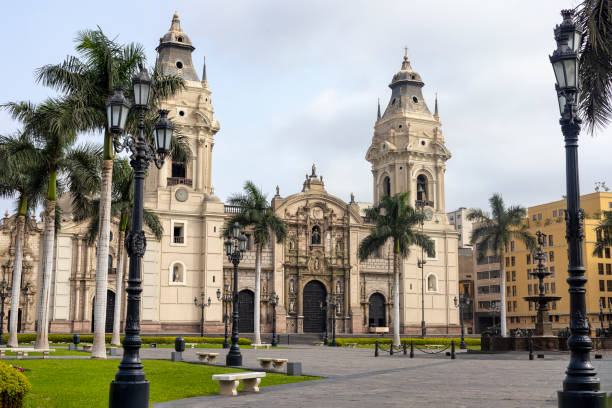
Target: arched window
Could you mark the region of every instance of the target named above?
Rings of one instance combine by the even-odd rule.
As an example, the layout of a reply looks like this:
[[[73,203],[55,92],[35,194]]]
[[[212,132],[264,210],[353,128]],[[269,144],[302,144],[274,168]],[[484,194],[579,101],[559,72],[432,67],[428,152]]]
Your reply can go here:
[[[427,201],[428,200],[427,183],[427,178],[426,176],[421,174],[417,178],[417,200],[423,201]]]
[[[438,290],[437,279],[436,275],[432,274],[430,274],[427,278],[427,291],[430,292],[437,292]]]
[[[314,226],[312,229],[311,239],[311,243],[314,245],[316,245],[321,244],[321,234],[320,227],[318,226]]]
[[[169,274],[169,285],[184,285],[186,278],[186,273],[185,266],[181,261],[176,261],[170,265]]]
[[[384,178],[383,183],[383,191],[384,195],[391,195],[391,189],[390,176],[389,178],[388,176]]]
[[[171,170],[172,174],[171,177],[174,178],[185,178],[186,176],[186,168],[184,164],[180,162],[174,162],[173,160]]]

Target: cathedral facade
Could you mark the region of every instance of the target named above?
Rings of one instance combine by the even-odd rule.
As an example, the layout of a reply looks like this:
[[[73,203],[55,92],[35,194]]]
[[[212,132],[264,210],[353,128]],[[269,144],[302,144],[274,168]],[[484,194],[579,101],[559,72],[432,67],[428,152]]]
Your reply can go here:
[[[446,218],[444,203],[444,165],[451,155],[445,146],[437,110],[431,114],[421,93],[423,82],[405,56],[401,68],[391,79],[391,99],[383,113],[379,110],[366,160],[371,163],[374,203],[357,202],[353,196],[347,201],[328,193],[322,177],[313,164],[294,194],[282,196],[278,188],[271,202],[272,209],[285,223],[288,235],[280,244],[274,240],[263,249],[261,281],[261,332],[271,331],[272,309],[268,299],[273,292],[280,298],[276,309],[278,331],[282,333],[319,333],[324,331],[332,311],[323,308],[330,295],[336,300],[335,317],[337,333],[362,333],[399,324],[403,333],[419,333],[423,311],[428,333],[458,333],[458,311],[453,302],[458,293],[457,234]],[[216,198],[211,181],[214,142],[221,125],[215,118],[204,64],[200,78],[191,57],[194,46],[181,27],[179,17],[175,14],[168,32],[160,38],[156,64],[164,73],[182,76],[187,88],[164,104],[176,129],[188,138],[193,159],[186,165],[168,161],[160,170],[150,169],[145,184],[145,207],[160,218],[165,232],[160,242],[148,233],[142,273],[143,283],[141,314],[143,333],[195,333],[200,331],[200,309],[194,305],[194,298],[211,299],[205,310],[205,333],[223,333],[224,303],[216,296],[232,283],[233,267],[224,256],[222,232],[226,220],[240,210]],[[64,206],[64,222],[57,238],[50,307],[51,332],[91,332],[95,285],[95,247],[87,244],[86,235],[88,222],[72,222],[69,208]],[[374,227],[365,217],[365,208],[377,204],[381,195],[409,191],[410,204],[426,212],[427,220],[420,228],[435,241],[436,255],[430,258],[415,248],[400,264],[400,322],[391,320],[393,268],[391,248],[388,244],[364,262],[358,259],[358,246]],[[41,225],[32,225],[26,243],[20,314],[20,331],[34,331],[38,290]],[[240,332],[253,332],[255,247],[248,229],[248,248],[239,266],[239,292]],[[10,284],[14,241],[14,216],[0,219],[0,263],[4,276]],[[112,327],[115,294],[118,239],[112,237],[109,264],[107,327]],[[125,291],[121,291],[122,326],[125,313]],[[112,225],[113,236],[118,238],[117,224]]]

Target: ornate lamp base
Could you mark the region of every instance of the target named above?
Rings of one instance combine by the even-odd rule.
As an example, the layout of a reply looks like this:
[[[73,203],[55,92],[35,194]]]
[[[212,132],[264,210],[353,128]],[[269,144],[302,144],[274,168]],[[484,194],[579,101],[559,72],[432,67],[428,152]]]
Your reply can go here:
[[[607,408],[608,396],[606,392],[602,391],[584,392],[586,391],[558,391],[558,408],[575,408],[579,407],[584,408]]]
[[[241,353],[234,354],[230,351],[226,357],[226,366],[242,366],[242,357]]]
[[[116,408],[149,408],[149,382],[145,380],[140,382],[113,381],[111,382],[109,399],[109,407]]]

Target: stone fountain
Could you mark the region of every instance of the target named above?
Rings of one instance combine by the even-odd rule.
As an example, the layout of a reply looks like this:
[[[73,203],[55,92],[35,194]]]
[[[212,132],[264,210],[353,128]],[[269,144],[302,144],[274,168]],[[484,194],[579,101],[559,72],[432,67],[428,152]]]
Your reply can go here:
[[[552,324],[549,318],[549,303],[561,299],[559,296],[547,296],[545,293],[543,279],[552,274],[545,267],[544,262],[545,256],[542,247],[547,236],[540,231],[537,231],[536,236],[537,234],[538,245],[534,259],[538,261],[537,268],[530,272],[531,275],[539,279],[538,291],[538,295],[524,297],[525,300],[536,303],[537,315],[534,336],[543,337],[553,337]]]

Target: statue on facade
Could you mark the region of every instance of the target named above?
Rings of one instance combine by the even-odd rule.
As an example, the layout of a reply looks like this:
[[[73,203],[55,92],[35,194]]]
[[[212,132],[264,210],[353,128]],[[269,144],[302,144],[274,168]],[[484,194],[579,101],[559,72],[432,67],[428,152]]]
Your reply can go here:
[[[315,177],[316,175],[316,167],[314,163],[312,165],[312,175],[310,176]]]

